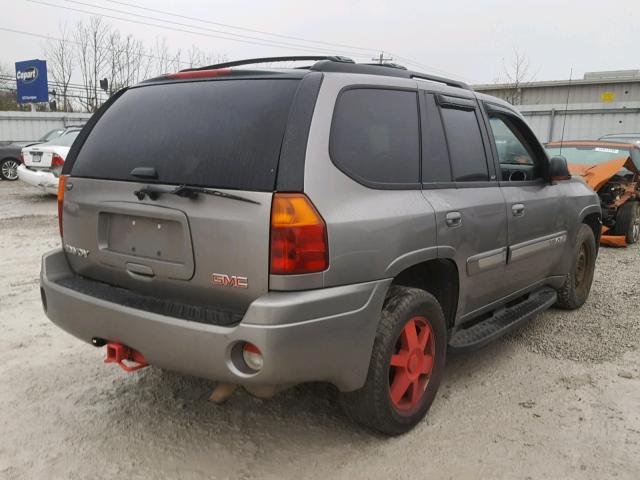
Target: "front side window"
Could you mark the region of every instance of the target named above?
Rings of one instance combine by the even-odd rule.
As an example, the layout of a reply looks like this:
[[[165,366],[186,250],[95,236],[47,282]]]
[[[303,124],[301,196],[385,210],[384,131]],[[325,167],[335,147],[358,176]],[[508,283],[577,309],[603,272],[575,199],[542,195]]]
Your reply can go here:
[[[330,153],[332,161],[346,174],[366,185],[370,182],[373,186],[418,184],[419,180],[419,160],[420,156],[417,93],[412,91],[371,88],[348,89],[341,94],[336,103],[330,137]]]
[[[475,110],[462,109],[446,107],[441,109],[441,113],[446,135],[454,181],[458,182],[489,181],[489,175],[484,146]]]
[[[490,118],[490,125],[500,165],[501,177],[503,181],[528,181],[542,178],[542,170],[536,163],[535,156],[532,152],[532,148],[527,143],[522,133],[518,131],[517,127],[512,120],[502,116],[492,115]]]

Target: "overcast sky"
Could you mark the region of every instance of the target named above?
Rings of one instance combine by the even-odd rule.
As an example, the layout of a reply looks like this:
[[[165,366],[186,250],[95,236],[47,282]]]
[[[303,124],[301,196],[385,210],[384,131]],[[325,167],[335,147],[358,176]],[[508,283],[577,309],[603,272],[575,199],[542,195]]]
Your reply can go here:
[[[395,61],[428,72],[451,75],[473,83],[491,83],[499,79],[504,80],[503,62],[511,62],[515,47],[528,56],[535,80],[565,79],[573,66],[574,78],[581,78],[585,71],[640,69],[638,50],[640,34],[640,0],[568,0],[504,0],[394,1],[282,0],[278,1],[220,0],[124,0],[118,1],[96,0],[41,0],[45,3],[130,19],[137,22],[156,23],[160,22],[101,9],[97,6],[160,18],[188,25],[163,24],[171,28],[195,30],[192,26],[228,32],[224,34],[201,30],[205,34],[231,37],[231,33],[259,38],[250,42],[283,42],[297,45],[278,48],[200,35],[108,18],[104,19],[125,34],[132,33],[150,46],[157,37],[165,37],[173,48],[187,49],[194,43],[204,50],[224,55],[230,60],[258,56],[337,53],[350,56],[360,61],[368,60],[380,50],[388,51]],[[91,15],[23,0],[0,0],[2,14],[0,18],[0,62],[12,68],[15,61],[43,57],[44,39],[1,30],[6,28],[28,33],[56,36],[59,22],[74,23]],[[265,32],[349,46],[340,47],[270,36],[152,12],[148,8]],[[314,51],[300,50],[300,46]]]

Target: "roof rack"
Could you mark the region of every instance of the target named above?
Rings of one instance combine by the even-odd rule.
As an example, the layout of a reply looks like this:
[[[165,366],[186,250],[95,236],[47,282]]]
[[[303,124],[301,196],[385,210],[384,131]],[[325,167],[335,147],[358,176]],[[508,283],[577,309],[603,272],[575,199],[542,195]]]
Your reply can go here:
[[[389,76],[430,81],[444,84],[449,86],[469,90],[473,90],[470,86],[463,82],[435,75],[412,71],[401,65],[394,63],[365,63],[357,64],[350,58],[342,56],[285,56],[281,57],[271,57],[257,58],[227,62],[200,67],[181,70],[180,72],[188,72],[220,69],[246,65],[265,63],[291,61],[316,61],[311,67],[303,67],[314,71],[329,72],[356,73]]]
[[[449,86],[469,90],[473,90],[470,86],[463,82],[435,75],[409,70],[402,66],[394,63],[353,64],[330,62],[332,61],[322,60],[315,63],[310,69],[315,71],[332,72],[355,73],[390,76],[403,78],[423,80],[444,84]]]
[[[356,64],[353,60],[347,57],[341,56],[288,56],[284,57],[266,57],[241,60],[216,64],[200,67],[181,70],[181,72],[208,70],[224,68],[229,68],[238,66],[255,64],[288,61],[319,61],[324,60],[341,63]]]

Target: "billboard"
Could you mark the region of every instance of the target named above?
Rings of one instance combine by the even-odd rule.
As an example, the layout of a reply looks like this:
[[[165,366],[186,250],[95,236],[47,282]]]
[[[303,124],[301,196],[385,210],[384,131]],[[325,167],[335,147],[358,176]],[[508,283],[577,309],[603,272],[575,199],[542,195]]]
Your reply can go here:
[[[48,102],[49,98],[46,60],[28,60],[15,63],[17,92],[17,103],[29,103]]]

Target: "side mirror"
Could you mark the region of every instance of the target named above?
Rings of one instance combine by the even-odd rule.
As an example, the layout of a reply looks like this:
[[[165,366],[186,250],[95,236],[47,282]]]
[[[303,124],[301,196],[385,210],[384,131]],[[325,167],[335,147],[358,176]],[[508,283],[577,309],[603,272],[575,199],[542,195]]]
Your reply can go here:
[[[571,179],[571,174],[568,167],[566,158],[562,156],[553,156],[549,161],[549,175],[551,182],[556,181],[567,180]]]

